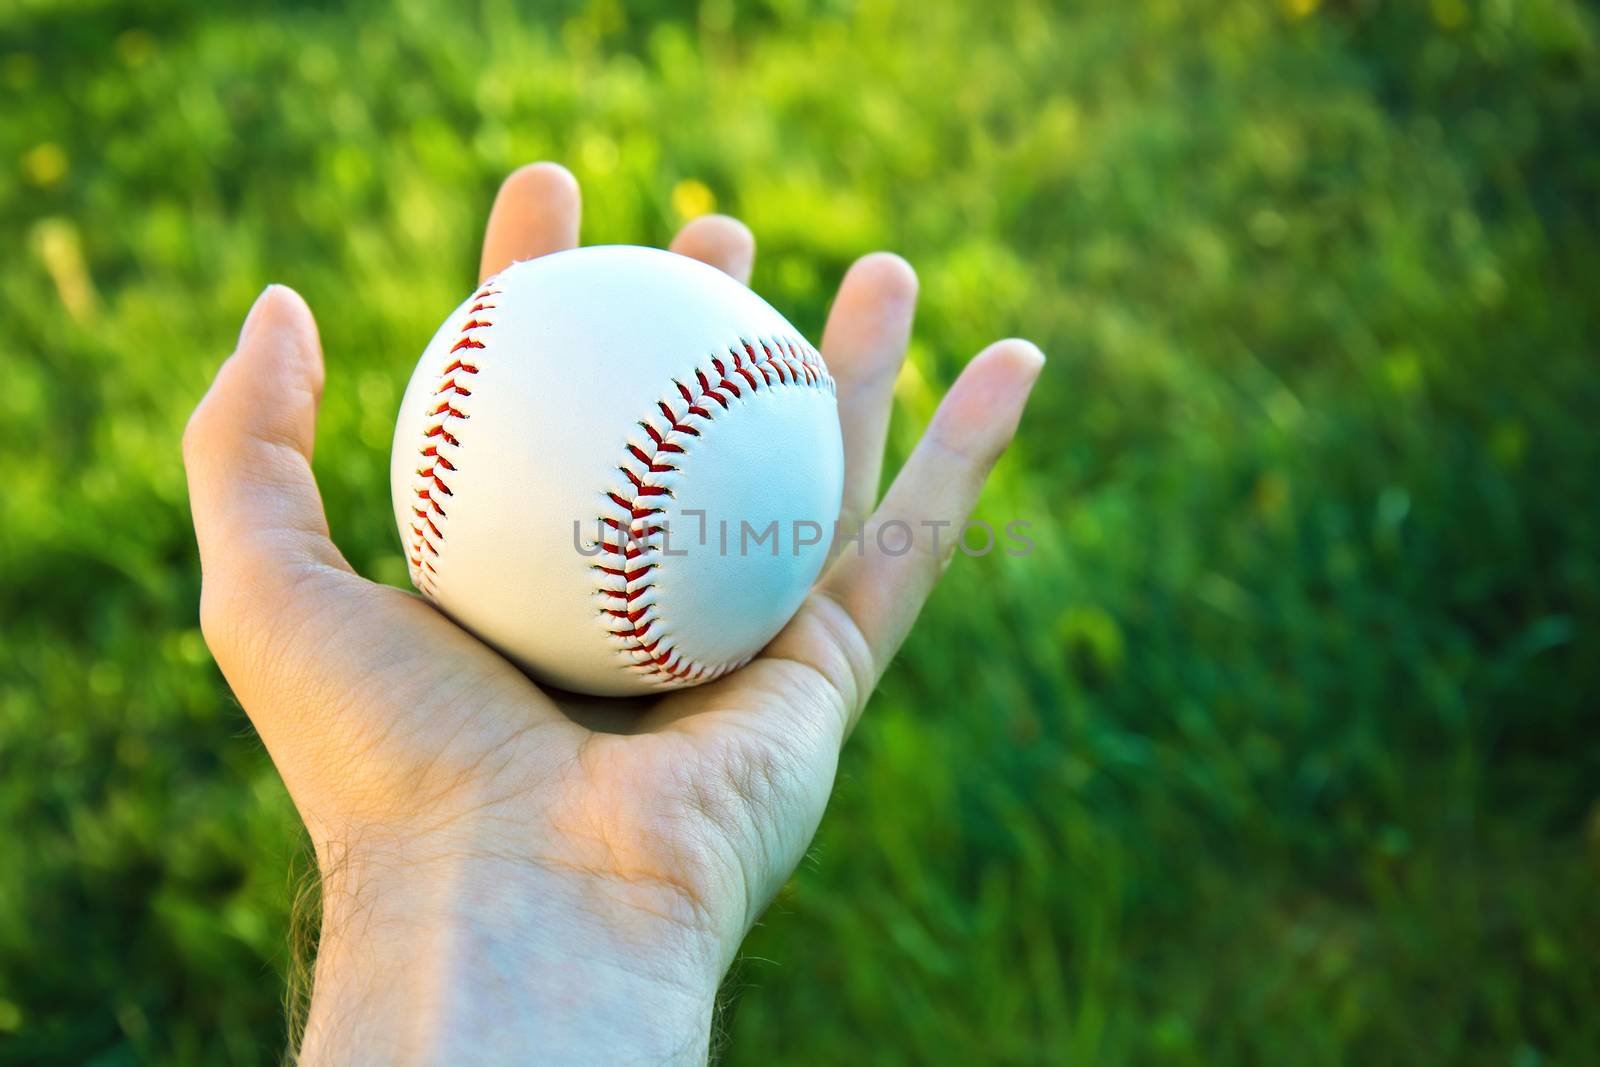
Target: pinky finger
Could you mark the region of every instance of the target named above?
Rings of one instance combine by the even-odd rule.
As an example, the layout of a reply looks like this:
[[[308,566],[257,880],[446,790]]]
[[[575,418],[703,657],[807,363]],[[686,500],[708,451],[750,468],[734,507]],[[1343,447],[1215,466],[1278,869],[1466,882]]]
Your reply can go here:
[[[990,345],[969,363],[940,405],[931,424],[862,533],[862,546],[847,546],[824,580],[823,591],[845,608],[867,643],[876,675],[881,673],[901,644],[952,555],[959,529],[974,508],[987,476],[1012,439],[1029,394],[1043,366],[1045,356],[1030,342],[1011,338]]]

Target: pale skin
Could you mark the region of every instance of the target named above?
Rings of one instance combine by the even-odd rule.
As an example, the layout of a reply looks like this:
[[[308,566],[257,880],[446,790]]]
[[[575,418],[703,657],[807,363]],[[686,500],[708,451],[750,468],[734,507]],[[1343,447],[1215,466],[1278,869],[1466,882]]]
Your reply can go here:
[[[836,382],[846,458],[843,522],[908,522],[922,540],[909,554],[846,550],[824,573],[795,618],[750,665],[719,682],[654,699],[598,701],[547,691],[417,596],[359,578],[332,542],[310,464],[324,367],[312,312],[293,291],[276,285],[262,293],[185,434],[184,453],[203,572],[201,626],[217,661],[276,764],[313,841],[322,883],[323,921],[302,1064],[703,1063],[716,992],[745,934],[804,854],[831,794],[840,749],[951,556],[949,535],[935,552],[925,520],[961,523],[1013,434],[1044,357],[1026,340],[996,341],[968,363],[885,496],[878,492],[893,387],[910,334],[917,279],[903,259],[879,252],[855,262],[841,283],[820,347]],[[482,273],[577,245],[580,209],[577,182],[560,166],[539,163],[511,174],[494,203],[483,248]],[[685,225],[670,246],[747,282],[755,255],[752,234],[734,219],[710,215]]]

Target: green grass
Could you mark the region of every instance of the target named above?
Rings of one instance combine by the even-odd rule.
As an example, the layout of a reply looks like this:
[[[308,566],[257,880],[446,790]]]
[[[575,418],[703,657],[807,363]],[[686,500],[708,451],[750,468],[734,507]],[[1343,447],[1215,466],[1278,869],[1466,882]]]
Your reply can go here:
[[[902,455],[963,359],[995,335],[1033,336],[1052,357],[1019,441],[983,502],[985,517],[1035,521],[1035,556],[959,561],[867,713],[812,854],[749,942],[726,1019],[726,1063],[1591,1064],[1600,1060],[1600,431],[1600,25],[1577,0],[941,4],[865,0],[556,5],[534,19],[509,2],[207,5],[169,0],[16,0],[0,8],[0,412],[7,438],[0,545],[0,1063],[270,1064],[280,1055],[291,867],[302,846],[289,801],[202,643],[178,435],[254,294],[272,279],[296,285],[320,314],[330,365],[316,464],[337,540],[364,574],[404,581],[385,488],[391,418],[416,352],[471,281],[481,223],[498,178],[531,158],[564,160],[585,184],[585,241],[665,242],[685,209],[708,200],[751,221],[762,246],[754,284],[814,337],[846,263],[877,246],[901,250],[921,271],[925,299],[890,447]]]

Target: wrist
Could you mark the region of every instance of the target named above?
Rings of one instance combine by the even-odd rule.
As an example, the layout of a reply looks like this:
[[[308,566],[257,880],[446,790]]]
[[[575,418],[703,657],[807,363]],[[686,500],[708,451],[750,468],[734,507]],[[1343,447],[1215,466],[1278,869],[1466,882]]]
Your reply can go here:
[[[593,1062],[704,1063],[717,986],[727,961],[714,936],[623,902],[603,882],[491,856],[396,863],[354,858],[324,870],[322,930],[302,1056],[306,1065],[362,1063],[452,1063]]]

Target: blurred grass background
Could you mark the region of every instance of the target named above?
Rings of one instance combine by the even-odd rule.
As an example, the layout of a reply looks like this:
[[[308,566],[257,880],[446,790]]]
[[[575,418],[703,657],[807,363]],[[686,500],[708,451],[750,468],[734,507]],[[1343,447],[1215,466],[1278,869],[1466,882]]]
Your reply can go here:
[[[416,352],[472,280],[481,226],[497,181],[529,159],[563,160],[584,182],[584,240],[664,243],[683,218],[715,208],[747,218],[762,245],[754,284],[815,338],[834,284],[855,255],[889,246],[919,267],[925,298],[891,447],[902,455],[963,359],[996,335],[1034,336],[1053,357],[1021,437],[984,500],[985,517],[1035,521],[1035,556],[958,561],[858,731],[813,854],[748,944],[725,1023],[726,1063],[1592,1064],[1600,1061],[1600,432],[1600,59],[1595,8],[1570,0],[1175,0],[967,5],[887,0],[513,4],[505,0],[215,5],[168,0],[13,0],[0,7],[0,415],[8,432],[0,558],[0,1063],[262,1064],[281,1055],[288,899],[301,834],[276,776],[210,661],[196,626],[197,572],[177,446],[183,423],[264,282],[295,284],[319,313],[330,362],[317,465],[337,540],[364,574],[404,582],[384,473],[392,418]]]

